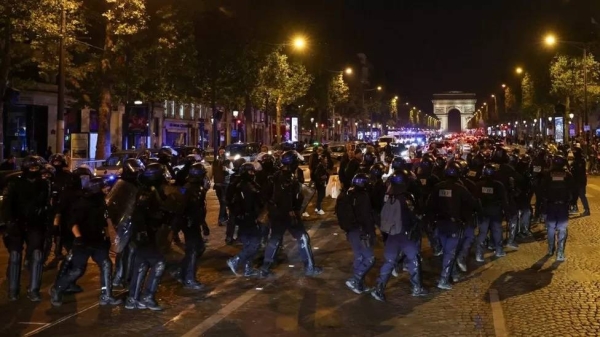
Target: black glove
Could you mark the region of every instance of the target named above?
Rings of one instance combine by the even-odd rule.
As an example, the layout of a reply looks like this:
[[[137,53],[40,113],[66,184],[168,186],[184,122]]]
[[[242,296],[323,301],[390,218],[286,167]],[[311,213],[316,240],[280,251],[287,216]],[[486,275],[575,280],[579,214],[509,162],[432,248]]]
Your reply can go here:
[[[81,237],[76,237],[73,242],[73,246],[74,248],[79,247],[83,247],[84,245],[83,238]]]
[[[203,236],[208,236],[210,235],[210,231],[209,227],[205,224],[202,225],[202,230]]]

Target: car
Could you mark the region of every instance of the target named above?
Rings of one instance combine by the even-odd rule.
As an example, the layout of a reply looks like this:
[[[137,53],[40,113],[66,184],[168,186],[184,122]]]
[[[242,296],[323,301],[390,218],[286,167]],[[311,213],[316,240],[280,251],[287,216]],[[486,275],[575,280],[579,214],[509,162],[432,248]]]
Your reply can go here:
[[[346,152],[346,145],[342,143],[337,143],[339,144],[329,144],[328,148],[332,158],[334,159],[341,160],[344,155]]]
[[[236,160],[240,158],[244,158],[248,162],[254,161],[260,151],[260,147],[258,143],[236,143],[234,144],[230,144],[225,147],[225,156],[230,160]]]
[[[119,174],[119,172],[123,167],[126,160],[132,158],[138,158],[141,152],[134,150],[127,150],[125,151],[118,151],[113,153],[101,163],[101,165],[96,167],[93,172],[95,176],[100,176],[115,175]]]

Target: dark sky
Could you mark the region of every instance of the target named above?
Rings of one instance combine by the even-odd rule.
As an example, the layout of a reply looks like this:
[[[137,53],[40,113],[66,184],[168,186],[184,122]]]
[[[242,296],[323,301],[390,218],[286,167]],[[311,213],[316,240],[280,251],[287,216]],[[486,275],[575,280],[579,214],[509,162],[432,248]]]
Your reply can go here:
[[[289,12],[303,18],[304,22],[294,20],[294,24],[304,29],[316,45],[327,50],[325,57],[330,67],[344,68],[344,64],[356,63],[356,53],[364,52],[374,67],[372,85],[383,84],[388,94],[397,94],[427,112],[432,110],[431,99],[433,93],[454,90],[476,93],[482,101],[495,92],[499,94],[501,83],[518,83],[514,70],[517,65],[527,70],[544,71],[555,52],[545,48],[541,41],[545,33],[551,31],[566,40],[586,40],[592,30],[591,16],[600,22],[600,0],[389,0],[306,0]]]

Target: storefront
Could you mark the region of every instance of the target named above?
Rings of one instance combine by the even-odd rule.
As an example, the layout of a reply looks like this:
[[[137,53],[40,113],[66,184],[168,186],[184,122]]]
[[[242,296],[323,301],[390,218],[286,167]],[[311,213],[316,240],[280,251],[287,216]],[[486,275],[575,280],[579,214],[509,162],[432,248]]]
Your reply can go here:
[[[173,146],[191,145],[195,145],[196,142],[190,143],[190,138],[192,131],[192,126],[188,121],[179,120],[165,119],[163,123],[163,145]]]

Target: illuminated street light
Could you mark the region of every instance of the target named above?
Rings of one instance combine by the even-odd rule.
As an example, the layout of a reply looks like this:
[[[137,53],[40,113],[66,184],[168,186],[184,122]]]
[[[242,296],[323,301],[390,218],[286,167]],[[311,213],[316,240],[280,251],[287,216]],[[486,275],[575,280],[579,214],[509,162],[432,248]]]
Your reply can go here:
[[[500,85],[503,87],[501,88],[506,88],[506,85],[504,84]]]
[[[574,118],[574,114],[572,113],[570,113],[569,116],[570,119],[573,119]]]
[[[551,122],[553,118],[552,117],[548,117],[548,121],[550,121]]]
[[[347,68],[346,68],[345,72],[347,75],[351,75],[353,73],[353,69],[349,67]]]
[[[523,124],[526,124],[526,120],[523,120]]]
[[[482,104],[485,106],[488,104],[485,102]]]
[[[296,36],[293,41],[293,45],[296,49],[301,50],[303,50],[306,46],[306,40],[305,38],[301,36]]]
[[[378,91],[381,91],[382,89],[381,85],[380,87],[379,85],[377,88]]]
[[[495,95],[493,94],[490,96],[493,98],[495,98]]]
[[[400,97],[396,96],[394,98],[395,100],[399,100],[397,99]]]
[[[549,34],[545,37],[544,42],[545,44],[549,46],[551,46],[555,45],[557,41],[555,36],[553,34]]]
[[[521,67],[517,67],[515,71],[516,71],[517,74],[521,74],[523,73],[523,69]]]

